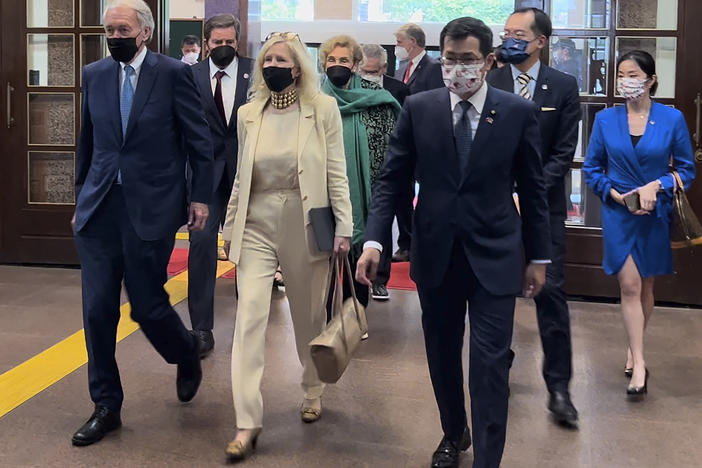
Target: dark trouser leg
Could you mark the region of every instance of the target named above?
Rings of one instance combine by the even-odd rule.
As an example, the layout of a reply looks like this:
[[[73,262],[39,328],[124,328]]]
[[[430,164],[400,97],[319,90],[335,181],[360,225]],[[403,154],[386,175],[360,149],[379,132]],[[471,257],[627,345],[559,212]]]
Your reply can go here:
[[[169,296],[164,287],[167,277],[167,266],[175,241],[175,232],[171,233],[168,237],[154,241],[143,241],[136,233],[129,219],[125,216],[122,220],[123,240],[123,247],[125,259],[125,284],[132,308],[131,317],[137,322],[148,339],[163,358],[170,364],[180,363],[192,358],[195,344],[194,340],[169,302]]]
[[[76,234],[75,240],[81,263],[81,271],[84,331],[88,356],[88,371],[90,395],[93,402],[116,412],[120,411],[123,399],[123,394],[115,354],[117,326],[120,318],[120,297],[124,266],[119,224],[119,210],[123,210],[121,199],[121,188],[112,188],[85,227]]]
[[[564,217],[551,216],[552,263],[547,266],[547,274],[546,283],[541,293],[535,299],[539,329],[544,353],[543,375],[549,391],[567,391],[572,373],[572,350],[570,330],[570,319],[566,296],[564,290],[564,266],[566,229],[564,223]]]
[[[219,227],[222,221],[223,213],[229,198],[220,190],[213,196],[213,201],[209,206],[209,215],[205,229],[201,231],[190,231],[190,244],[188,262],[188,302],[189,312],[192,328],[196,330],[212,330],[214,323],[214,294],[216,278],[218,245],[217,244]]]
[[[443,432],[450,439],[458,441],[467,425],[465,403],[462,358],[463,339],[464,335],[467,292],[466,276],[469,271],[468,263],[459,246],[454,251],[450,267],[443,282],[437,288],[424,288],[418,284],[418,290],[422,311],[422,320],[427,358],[432,384],[440,415]]]
[[[475,287],[469,295],[470,349],[469,386],[471,398],[471,409],[473,426],[474,468],[499,468],[505,444],[508,410],[508,380],[510,359],[509,350],[512,337],[515,301],[515,296],[494,296],[486,290],[475,280]]]
[[[381,254],[380,261],[378,268],[376,280],[373,283],[377,285],[387,285],[390,277],[392,258],[392,231],[389,229],[385,238],[381,243],[383,250]]]
[[[414,212],[413,203],[415,195],[415,182],[412,178],[405,187],[405,188],[398,198],[396,206],[396,214],[398,225],[399,234],[398,241],[398,247],[403,250],[410,250],[413,212]]]

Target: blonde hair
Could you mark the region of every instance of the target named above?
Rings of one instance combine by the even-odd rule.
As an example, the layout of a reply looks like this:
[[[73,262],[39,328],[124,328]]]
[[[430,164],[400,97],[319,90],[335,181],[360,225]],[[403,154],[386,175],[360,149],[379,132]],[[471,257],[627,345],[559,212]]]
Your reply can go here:
[[[103,24],[106,15],[109,10],[116,7],[127,7],[135,10],[136,15],[140,26],[142,30],[148,27],[150,31],[149,37],[144,41],[148,43],[152,40],[155,24],[151,10],[144,0],[112,0],[107,6],[103,14]]]
[[[288,33],[286,34],[275,34],[264,43],[257,57],[254,68],[252,91],[253,95],[252,99],[267,101],[271,93],[263,78],[262,70],[265,56],[274,44],[284,43],[288,48],[292,56],[294,65],[299,68],[300,74],[296,80],[296,86],[299,96],[304,99],[311,99],[319,93],[319,78],[312,59],[310,55],[297,34]]]
[[[325,69],[325,64],[328,56],[336,47],[348,48],[351,50],[353,63],[354,66],[360,63],[363,58],[363,51],[357,41],[348,35],[338,35],[329,39],[320,46],[319,53],[320,64],[323,70]]]

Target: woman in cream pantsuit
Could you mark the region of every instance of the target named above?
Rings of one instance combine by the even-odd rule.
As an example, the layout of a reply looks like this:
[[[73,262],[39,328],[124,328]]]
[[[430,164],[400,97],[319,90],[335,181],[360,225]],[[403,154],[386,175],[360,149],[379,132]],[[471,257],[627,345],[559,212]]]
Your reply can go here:
[[[336,101],[319,92],[317,75],[308,53],[296,33],[275,33],[266,41],[257,59],[254,72],[254,100],[240,108],[238,115],[238,169],[228,207],[223,236],[230,260],[236,264],[239,296],[232,354],[232,384],[238,431],[226,451],[230,460],[242,460],[252,452],[262,427],[263,407],[260,389],[264,363],[265,334],[270,308],[270,286],[279,264],[286,279],[286,290],[292,316],[299,359],[303,366],[302,387],[304,395],[300,416],[304,422],[313,422],[320,418],[323,386],[311,359],[308,343],[322,331],[325,323],[324,299],[329,277],[330,253],[318,251],[308,216],[310,208],[331,206],[336,220],[334,248],[337,253],[347,254],[353,227],[340,115]]]

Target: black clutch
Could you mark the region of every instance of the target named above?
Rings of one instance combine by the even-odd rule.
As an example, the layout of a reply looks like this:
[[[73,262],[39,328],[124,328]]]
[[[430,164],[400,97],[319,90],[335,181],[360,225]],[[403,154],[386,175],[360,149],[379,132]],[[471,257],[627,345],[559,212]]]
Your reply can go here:
[[[332,252],[334,247],[335,227],[335,218],[331,207],[323,207],[321,208],[313,208],[309,210],[309,217],[315,237],[316,243],[320,252]]]

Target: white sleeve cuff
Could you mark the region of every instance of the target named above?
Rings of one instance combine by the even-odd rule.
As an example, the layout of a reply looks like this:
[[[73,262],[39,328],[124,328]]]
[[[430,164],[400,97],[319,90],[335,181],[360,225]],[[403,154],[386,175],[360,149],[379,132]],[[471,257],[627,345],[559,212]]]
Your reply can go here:
[[[550,264],[553,262],[550,260],[536,259],[538,260],[531,260],[530,263],[535,264]]]
[[[363,246],[364,250],[368,248],[373,248],[377,250],[381,253],[383,252],[383,248],[381,244],[379,242],[373,241],[366,241]]]

